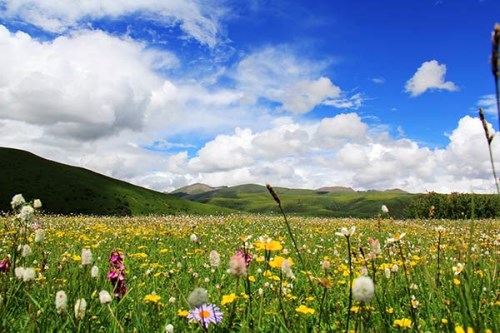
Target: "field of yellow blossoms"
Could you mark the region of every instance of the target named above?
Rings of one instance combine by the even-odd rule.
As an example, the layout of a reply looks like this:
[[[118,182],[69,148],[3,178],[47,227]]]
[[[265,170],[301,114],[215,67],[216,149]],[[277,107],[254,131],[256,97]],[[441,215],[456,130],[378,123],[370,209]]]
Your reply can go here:
[[[136,217],[132,218],[44,216],[38,213],[41,201],[25,202],[21,195],[12,199],[12,213],[0,218],[0,332],[500,332],[500,220],[462,221],[440,221],[375,219],[371,220],[291,218],[286,224],[283,217],[255,216],[196,217],[188,216]]]

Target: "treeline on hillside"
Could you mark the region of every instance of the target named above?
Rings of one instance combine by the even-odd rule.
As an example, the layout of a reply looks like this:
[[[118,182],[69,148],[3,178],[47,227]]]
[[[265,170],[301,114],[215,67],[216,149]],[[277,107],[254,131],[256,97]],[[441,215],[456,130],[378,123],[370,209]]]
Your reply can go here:
[[[406,209],[404,214],[406,218],[423,218],[446,219],[470,219],[473,213],[474,218],[494,218],[500,216],[500,195],[487,194],[476,194],[460,193],[442,194],[430,192],[412,201]]]

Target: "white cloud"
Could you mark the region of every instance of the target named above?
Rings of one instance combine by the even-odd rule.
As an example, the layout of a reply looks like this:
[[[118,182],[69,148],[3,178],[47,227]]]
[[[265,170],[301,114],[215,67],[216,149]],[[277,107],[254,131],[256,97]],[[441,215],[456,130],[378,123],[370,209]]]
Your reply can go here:
[[[283,109],[295,114],[306,113],[312,110],[316,106],[320,104],[327,99],[333,99],[340,96],[340,88],[332,84],[329,78],[322,77],[314,81],[308,80],[300,81],[291,86],[286,88],[282,97]]]
[[[105,1],[97,0],[75,1],[29,0],[3,0],[3,5],[0,9],[0,16],[9,19],[20,19],[50,32],[63,33],[71,29],[78,29],[85,28],[93,20],[107,18],[115,19],[124,16],[139,15],[141,19],[155,21],[167,26],[179,26],[189,38],[193,38],[202,44],[212,47],[217,43],[220,30],[220,21],[225,11],[218,7],[212,2],[204,2],[192,0],[165,0]]]
[[[364,100],[362,95],[361,93],[357,93],[349,97],[343,97],[336,99],[329,99],[323,102],[324,105],[327,105],[342,109],[351,109],[356,110],[360,108],[363,104]]]
[[[349,142],[362,142],[366,140],[368,126],[362,122],[360,117],[355,113],[350,113],[346,114],[340,114],[332,118],[323,118],[320,122],[316,133],[314,139],[318,146],[324,148],[334,148],[339,147]]]
[[[376,84],[384,84],[386,82],[385,78],[381,77],[374,77],[376,78],[372,78],[371,81]]]
[[[491,94],[487,95],[482,95],[477,103],[477,106],[483,109],[483,111],[487,114],[494,115],[498,115],[497,104],[496,96],[493,94]]]
[[[414,76],[406,82],[405,91],[409,93],[414,97],[419,95],[429,90],[434,90],[432,89],[440,90],[455,91],[459,89],[452,81],[445,81],[446,70],[446,65],[440,64],[435,60],[431,60],[423,63],[418,69]]]
[[[260,97],[282,105],[277,109],[287,111],[293,114],[301,114],[309,112],[317,106],[322,104],[340,107],[352,107],[360,104],[361,95],[354,96],[350,99],[340,95],[342,90],[328,78],[320,75],[327,63],[313,62],[295,55],[294,51],[284,46],[268,47],[250,54],[241,60],[237,66],[233,76],[237,83],[238,89],[245,92],[243,99],[254,104]],[[345,106],[339,106],[342,102]]]
[[[42,43],[21,32],[13,34],[0,25],[0,42],[2,49],[0,56],[0,117],[44,126],[44,130],[48,135],[78,138],[85,140],[94,139],[112,134],[124,129],[139,130],[143,125],[144,113],[150,101],[152,88],[160,84],[161,80],[152,72],[149,54],[142,45],[129,41],[109,36],[99,31],[87,31],[68,37],[60,37],[51,42]]]

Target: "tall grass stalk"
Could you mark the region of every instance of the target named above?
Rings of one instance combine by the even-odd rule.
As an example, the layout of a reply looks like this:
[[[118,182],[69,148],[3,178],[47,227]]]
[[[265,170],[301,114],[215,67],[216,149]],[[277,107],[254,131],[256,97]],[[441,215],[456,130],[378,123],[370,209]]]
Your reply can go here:
[[[498,178],[496,174],[496,170],[495,168],[492,150],[492,146],[491,145],[494,138],[494,135],[489,133],[488,125],[485,119],[484,112],[482,108],[480,108],[479,111],[479,116],[482,123],[485,134],[487,140],[488,146],[489,155],[492,169],[493,176],[494,178],[497,191],[498,194],[500,194],[500,188]]]
[[[500,28],[500,24],[496,23],[494,27],[492,34],[492,44],[491,65],[492,73],[494,77],[495,88],[497,109],[498,114],[499,128],[500,131],[500,86],[499,88],[500,82]]]

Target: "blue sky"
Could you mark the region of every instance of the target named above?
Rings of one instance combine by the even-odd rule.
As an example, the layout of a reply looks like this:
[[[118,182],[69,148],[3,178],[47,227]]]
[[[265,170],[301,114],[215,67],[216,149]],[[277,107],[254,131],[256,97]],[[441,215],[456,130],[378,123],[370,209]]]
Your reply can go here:
[[[442,192],[461,191],[490,192],[494,190],[486,143],[477,114],[477,106],[483,106],[493,127],[497,124],[496,110],[492,107],[494,88],[489,62],[491,30],[500,19],[500,2],[492,0],[386,1],[208,1],[176,0],[98,1],[0,0],[0,145],[29,150],[44,157],[87,168],[163,192],[198,181],[215,186],[248,183],[270,183],[281,186],[307,188],[335,185],[350,186],[358,190],[400,188],[414,192],[437,191]],[[499,151],[494,140],[494,153]]]

